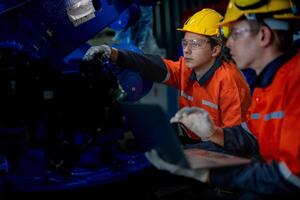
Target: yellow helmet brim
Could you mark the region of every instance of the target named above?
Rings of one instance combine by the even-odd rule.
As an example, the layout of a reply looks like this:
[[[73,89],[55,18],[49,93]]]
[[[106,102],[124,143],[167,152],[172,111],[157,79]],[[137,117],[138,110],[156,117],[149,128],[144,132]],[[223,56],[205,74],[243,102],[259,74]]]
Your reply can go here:
[[[235,4],[235,0],[230,0],[229,4],[228,5],[226,13],[223,21],[219,23],[220,26],[227,25],[232,22],[236,21],[243,16],[245,16],[249,14],[270,13],[280,11],[288,10],[292,7],[291,6],[290,2],[286,0],[274,0],[270,1],[267,4],[254,9],[247,9],[243,10],[238,8]],[[272,16],[277,19],[299,19],[300,16],[297,16],[287,11],[287,13],[281,14],[273,14]]]

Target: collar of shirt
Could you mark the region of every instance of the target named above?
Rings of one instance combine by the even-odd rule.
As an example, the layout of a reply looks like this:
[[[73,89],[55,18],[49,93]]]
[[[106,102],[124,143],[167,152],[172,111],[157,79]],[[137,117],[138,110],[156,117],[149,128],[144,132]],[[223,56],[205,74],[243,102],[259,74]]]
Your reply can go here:
[[[210,78],[211,80],[211,78],[217,69],[221,66],[222,62],[222,60],[220,59],[216,59],[215,63],[212,66],[198,81],[198,82],[202,87]],[[193,70],[190,76],[189,80],[194,81],[198,80],[197,79],[195,71]]]
[[[264,88],[271,84],[273,79],[274,78],[276,73],[280,68],[282,66],[295,55],[295,52],[287,54],[286,53],[278,57],[272,61],[265,67],[261,73],[256,79],[254,83],[254,87],[259,87]]]

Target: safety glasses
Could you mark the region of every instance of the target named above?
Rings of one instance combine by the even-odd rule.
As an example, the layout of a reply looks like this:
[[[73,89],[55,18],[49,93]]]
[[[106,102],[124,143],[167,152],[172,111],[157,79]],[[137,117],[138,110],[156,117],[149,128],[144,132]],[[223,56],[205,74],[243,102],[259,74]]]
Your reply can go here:
[[[235,41],[239,39],[240,37],[246,33],[256,32],[257,30],[252,29],[248,28],[231,28],[229,32],[228,39],[231,38]]]
[[[192,50],[203,49],[204,49],[209,41],[207,40],[209,39],[189,39],[191,40],[186,39],[182,39],[181,44],[183,49],[184,49],[189,46]]]

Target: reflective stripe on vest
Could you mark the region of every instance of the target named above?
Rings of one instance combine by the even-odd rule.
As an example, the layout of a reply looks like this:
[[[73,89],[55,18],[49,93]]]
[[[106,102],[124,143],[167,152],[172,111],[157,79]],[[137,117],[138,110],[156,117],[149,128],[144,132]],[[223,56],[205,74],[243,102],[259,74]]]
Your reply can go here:
[[[217,109],[218,109],[218,105],[206,100],[202,100],[202,104],[205,105],[206,105],[212,108]]]
[[[264,121],[267,121],[273,119],[280,119],[284,117],[284,112],[282,111],[275,111],[277,112],[272,112],[264,115]],[[259,119],[260,117],[260,113],[253,113],[249,116],[251,116],[251,119]]]
[[[268,114],[267,113],[264,117],[264,121],[267,121],[271,119],[279,119],[284,117],[284,112],[282,111],[278,111],[276,112],[272,112]]]
[[[252,113],[250,117],[252,118],[250,119],[259,119],[260,118],[260,114],[258,113]]]
[[[183,91],[181,91],[181,96],[182,96],[191,101],[193,101],[193,97],[188,95]]]

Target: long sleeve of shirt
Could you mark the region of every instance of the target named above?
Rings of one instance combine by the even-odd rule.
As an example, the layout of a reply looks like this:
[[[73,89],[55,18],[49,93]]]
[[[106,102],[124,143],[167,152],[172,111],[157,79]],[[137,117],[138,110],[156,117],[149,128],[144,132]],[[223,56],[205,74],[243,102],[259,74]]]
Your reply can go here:
[[[300,190],[296,186],[286,181],[282,174],[278,163],[274,161],[270,163],[262,162],[254,162],[251,164],[244,166],[235,167],[218,169],[211,170],[210,175],[210,180],[215,186],[224,187],[232,189],[240,189],[244,191],[250,192],[267,195],[289,195],[294,193]]]
[[[217,169],[211,170],[210,179],[213,184],[217,186],[224,187],[232,189],[239,189],[260,194],[272,195],[279,194],[289,194],[297,191],[297,188],[286,180],[283,175],[281,168],[281,163],[274,161],[269,163],[261,161],[255,161],[249,165],[234,167]],[[224,131],[224,150],[233,154],[236,155],[252,157],[258,157],[258,148],[257,143],[255,137],[242,126],[237,126],[223,129]]]
[[[186,148],[196,148],[208,150],[213,151],[230,154],[237,156],[254,158],[259,157],[258,148],[258,146],[255,138],[252,134],[247,131],[240,125],[232,127],[228,128],[223,128],[224,134],[224,147],[222,147],[210,141],[206,141],[194,144],[190,144],[183,146]]]
[[[118,50],[118,58],[116,64],[121,67],[133,70],[137,72],[143,76],[145,78],[156,82],[160,82],[164,81],[166,77],[168,72],[166,67],[163,61],[160,56],[147,54],[140,54],[130,51],[122,50]]]
[[[258,145],[256,139],[250,132],[246,127],[245,123],[241,124],[243,125],[233,126],[235,127],[225,128],[223,129],[224,135],[224,149],[228,152],[235,155],[240,156],[249,157],[253,157],[258,155]]]

